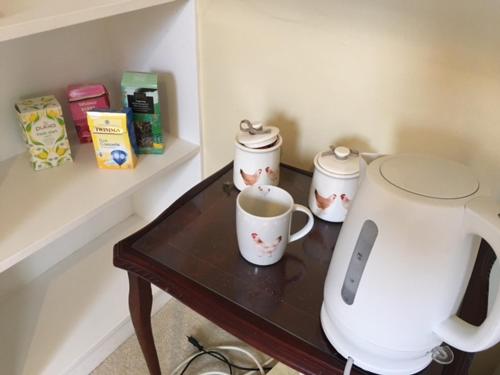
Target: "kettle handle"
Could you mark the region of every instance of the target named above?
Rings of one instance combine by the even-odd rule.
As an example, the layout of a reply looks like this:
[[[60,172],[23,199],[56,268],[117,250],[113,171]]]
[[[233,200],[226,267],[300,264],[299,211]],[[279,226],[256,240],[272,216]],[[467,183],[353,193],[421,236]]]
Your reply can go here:
[[[455,315],[440,323],[433,331],[443,340],[454,347],[463,351],[470,352],[475,352],[484,350],[496,344],[500,341],[500,289],[499,287],[495,301],[488,315],[482,324],[477,327],[466,322]],[[465,207],[464,224],[464,228],[467,233],[480,236],[488,242],[495,252],[498,259],[500,259],[500,207],[493,199],[484,197],[478,197],[468,202]]]

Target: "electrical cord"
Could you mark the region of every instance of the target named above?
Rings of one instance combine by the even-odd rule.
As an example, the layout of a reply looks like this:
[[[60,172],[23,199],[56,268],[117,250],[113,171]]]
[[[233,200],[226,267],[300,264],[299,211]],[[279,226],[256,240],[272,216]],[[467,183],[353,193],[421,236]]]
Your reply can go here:
[[[225,356],[220,353],[213,351],[202,351],[191,357],[190,358],[188,362],[187,362],[180,375],[183,375],[187,370],[192,363],[198,358],[204,355],[209,355],[215,358],[220,360],[228,365],[229,369],[229,375],[233,375],[232,366],[229,361]]]
[[[249,352],[241,348],[234,346],[218,346],[217,348],[221,350],[229,350],[238,351],[245,354],[252,359],[255,363],[258,369],[262,375],[265,375],[265,372],[263,368],[255,357]]]
[[[352,369],[353,363],[354,362],[352,358],[353,357],[348,357],[344,371],[343,375],[350,375]]]
[[[189,336],[187,340],[201,352],[206,352],[205,348],[201,344],[197,339],[192,336]],[[231,367],[233,367],[240,370],[255,371],[259,371],[260,369],[261,368],[256,368],[248,367],[237,365],[228,361],[225,363],[229,363]],[[252,358],[257,365],[259,365],[258,361],[254,358],[252,356],[250,353],[238,347],[227,347],[226,349],[230,350],[234,350],[243,351],[247,356],[252,357]],[[224,347],[220,347],[220,346],[216,348],[219,349],[224,349]],[[216,352],[212,352],[214,353],[221,354],[217,352]]]
[[[232,375],[232,368],[250,371],[244,375],[257,371],[262,375],[265,375],[265,370],[269,370],[272,368],[262,366],[251,353],[241,348],[234,346],[220,346],[209,348],[204,348],[194,336],[188,336],[188,341],[200,351],[195,353],[181,363],[172,371],[171,375],[174,375],[182,369],[181,375],[185,373],[189,366],[200,356],[205,355],[209,355],[227,364],[231,373],[226,375]],[[256,364],[257,368],[246,367],[234,364],[228,360],[225,356],[215,350],[238,351],[248,356]]]
[[[271,357],[272,358],[268,358],[262,365],[265,370],[270,370],[273,368],[267,368],[266,366],[276,361],[275,360],[275,359]],[[206,372],[198,375],[228,375],[227,373],[219,372]],[[252,370],[247,372],[242,375],[251,375],[256,371],[258,371],[258,369],[254,369]],[[302,375],[304,374],[299,374]]]
[[[271,364],[271,363],[275,362],[274,358],[268,358],[262,365],[262,366],[266,372],[272,369],[272,367],[266,367],[266,366]],[[255,373],[259,369],[251,369],[251,370],[243,374],[244,375],[251,375]]]

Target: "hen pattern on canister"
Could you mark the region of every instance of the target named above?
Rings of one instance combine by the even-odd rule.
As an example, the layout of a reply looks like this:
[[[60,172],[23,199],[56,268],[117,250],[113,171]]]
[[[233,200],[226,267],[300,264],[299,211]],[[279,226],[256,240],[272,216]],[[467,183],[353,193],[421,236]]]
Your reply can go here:
[[[262,169],[258,169],[254,174],[245,173],[241,168],[240,170],[240,174],[245,184],[245,185],[250,186],[255,185],[258,180],[262,172]]]
[[[329,208],[336,198],[337,195],[335,193],[327,197],[324,197],[319,194],[317,190],[315,190],[315,197],[316,203],[319,209],[324,210],[328,208]]]

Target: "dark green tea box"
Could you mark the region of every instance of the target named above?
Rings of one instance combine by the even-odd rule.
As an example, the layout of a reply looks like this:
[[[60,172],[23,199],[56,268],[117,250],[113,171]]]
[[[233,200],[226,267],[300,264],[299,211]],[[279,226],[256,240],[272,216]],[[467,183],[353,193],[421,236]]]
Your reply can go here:
[[[158,86],[158,79],[157,75],[153,73],[131,72],[124,72],[121,83],[122,99],[122,106],[131,108],[133,112],[133,117],[134,127],[137,143],[137,154],[162,154],[164,151],[164,141],[160,110]]]

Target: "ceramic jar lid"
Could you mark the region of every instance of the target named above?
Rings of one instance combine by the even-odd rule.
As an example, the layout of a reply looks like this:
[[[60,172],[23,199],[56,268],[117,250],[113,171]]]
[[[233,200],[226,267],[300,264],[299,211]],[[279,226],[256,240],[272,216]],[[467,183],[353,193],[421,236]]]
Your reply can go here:
[[[253,149],[266,147],[273,144],[277,141],[279,134],[279,128],[272,126],[264,126],[261,122],[257,122],[253,123],[247,120],[243,120],[240,124],[240,130],[237,135],[236,138],[239,143],[249,148]]]
[[[315,157],[315,166],[327,174],[346,177],[353,177],[359,174],[360,167],[359,164],[359,153],[346,147],[340,146],[336,147],[331,147],[330,151],[320,153]]]

